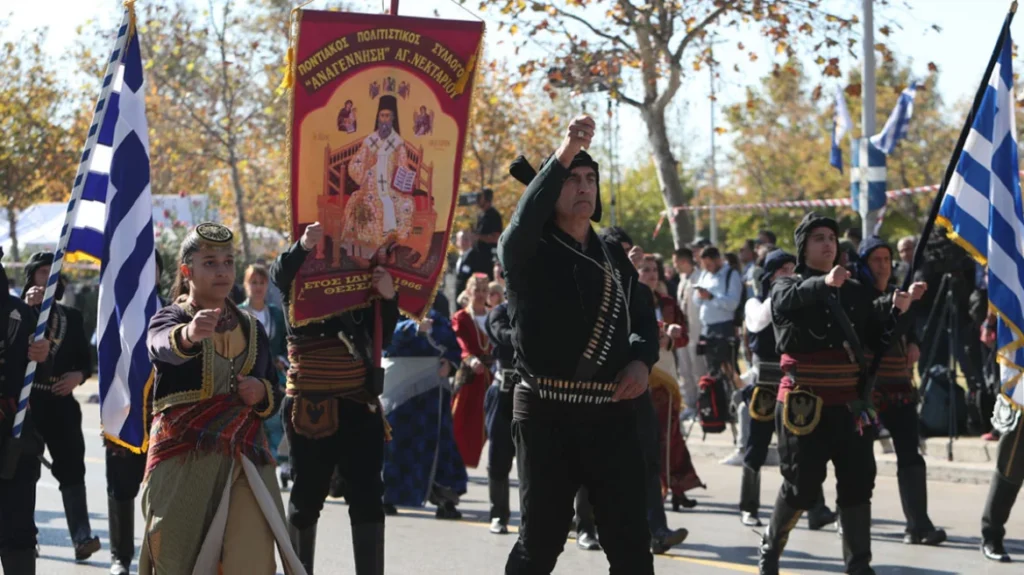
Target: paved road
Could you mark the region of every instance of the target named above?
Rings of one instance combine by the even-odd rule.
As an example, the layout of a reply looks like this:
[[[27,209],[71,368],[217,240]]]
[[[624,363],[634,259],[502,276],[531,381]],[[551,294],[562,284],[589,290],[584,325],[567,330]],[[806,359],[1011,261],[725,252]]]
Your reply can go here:
[[[919,575],[972,574],[1008,575],[1021,573],[1021,564],[1001,565],[985,562],[977,551],[979,520],[987,486],[935,482],[930,485],[931,514],[935,522],[950,531],[951,541],[940,548],[907,547],[901,543],[902,515],[895,478],[879,477],[875,493],[874,564],[879,575],[894,574]],[[387,573],[399,575],[479,575],[500,573],[514,536],[493,536],[487,530],[487,490],[483,470],[471,470],[472,483],[461,507],[466,518],[459,522],[435,521],[432,509],[402,510],[398,517],[387,519]],[[721,466],[710,458],[698,457],[694,461],[709,490],[692,492],[701,503],[695,510],[668,514],[672,525],[690,529],[690,538],[669,555],[656,558],[657,574],[700,574],[755,573],[757,534],[739,523],[735,508],[740,475],[739,468]],[[105,484],[97,405],[83,405],[87,450],[87,478],[93,530],[102,538],[104,549],[86,564],[75,565],[55,479],[45,471],[38,488],[37,518],[42,552],[39,574],[104,574],[108,567]],[[803,521],[791,537],[782,565],[785,573],[818,574],[842,572],[840,543],[834,531],[808,532]],[[344,502],[329,500],[320,523],[317,575],[353,574],[347,512]],[[569,540],[555,574],[595,574],[608,573],[602,553],[578,551]],[[1010,550],[1024,563],[1024,502],[1020,504],[1008,527]],[[776,469],[766,469],[763,480],[763,504],[770,504],[781,481]],[[833,501],[835,492],[830,482],[826,495]],[[136,536],[141,536],[141,518],[137,520]]]

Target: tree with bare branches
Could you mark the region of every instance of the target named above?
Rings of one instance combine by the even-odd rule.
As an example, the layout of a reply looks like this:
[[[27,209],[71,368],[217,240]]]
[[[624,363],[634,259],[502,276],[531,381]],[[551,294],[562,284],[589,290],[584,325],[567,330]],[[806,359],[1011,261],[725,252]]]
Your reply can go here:
[[[597,83],[605,86],[617,100],[638,110],[647,130],[647,137],[656,166],[663,199],[669,213],[688,202],[668,133],[666,111],[688,78],[687,73],[716,63],[710,44],[714,35],[731,29],[754,30],[775,45],[776,52],[791,57],[805,49],[819,54],[816,61],[826,76],[839,76],[839,51],[851,49],[856,40],[849,38],[858,17],[830,11],[814,0],[550,0],[482,0],[480,7],[500,11],[503,28],[524,38],[518,49],[531,42],[544,46],[545,56],[528,59],[521,67],[524,77],[536,72],[546,72],[547,85],[573,85],[585,90]],[[676,246],[692,238],[692,222],[681,213],[672,220],[671,230]],[[759,55],[740,44],[735,47],[755,60]]]

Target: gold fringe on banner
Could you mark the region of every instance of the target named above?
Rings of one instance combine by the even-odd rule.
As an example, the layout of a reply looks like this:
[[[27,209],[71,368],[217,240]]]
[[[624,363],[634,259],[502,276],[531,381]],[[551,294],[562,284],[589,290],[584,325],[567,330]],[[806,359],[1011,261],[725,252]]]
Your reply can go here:
[[[469,80],[475,72],[476,65],[483,45],[483,35],[481,35],[477,48],[472,55],[462,76],[458,79],[454,88],[455,95],[461,95],[464,91]]]

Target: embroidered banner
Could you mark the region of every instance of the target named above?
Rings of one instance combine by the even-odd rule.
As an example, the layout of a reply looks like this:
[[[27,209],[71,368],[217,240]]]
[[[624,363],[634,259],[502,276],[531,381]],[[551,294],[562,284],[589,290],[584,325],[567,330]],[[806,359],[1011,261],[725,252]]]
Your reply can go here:
[[[475,68],[484,32],[483,23],[301,10],[294,50],[291,131],[291,220],[293,237],[298,240],[308,224],[318,221],[325,227],[325,237],[301,268],[291,292],[291,322],[302,325],[369,304],[372,266],[381,264],[393,275],[403,313],[421,319],[429,308],[441,280],[456,201]]]

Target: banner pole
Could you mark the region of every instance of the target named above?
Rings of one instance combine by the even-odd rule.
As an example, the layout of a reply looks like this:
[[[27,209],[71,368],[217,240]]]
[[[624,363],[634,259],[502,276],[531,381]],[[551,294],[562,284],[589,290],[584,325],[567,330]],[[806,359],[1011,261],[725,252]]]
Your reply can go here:
[[[379,296],[373,303],[374,318],[373,341],[373,350],[372,354],[373,366],[376,368],[380,368],[382,364],[382,346],[383,338],[381,304]],[[390,16],[398,16],[399,0],[391,0]]]

